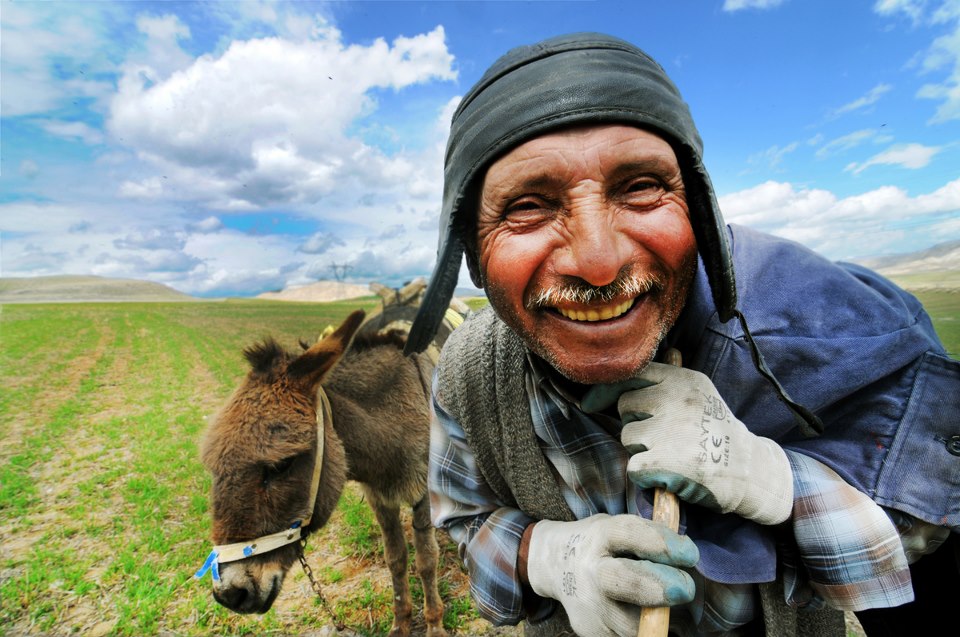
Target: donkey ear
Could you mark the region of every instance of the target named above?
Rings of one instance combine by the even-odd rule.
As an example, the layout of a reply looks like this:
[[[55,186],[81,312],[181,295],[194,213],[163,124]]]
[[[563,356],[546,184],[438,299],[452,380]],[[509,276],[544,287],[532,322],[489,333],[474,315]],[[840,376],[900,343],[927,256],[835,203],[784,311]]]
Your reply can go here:
[[[244,356],[251,366],[253,371],[261,374],[269,372],[277,362],[283,359],[284,353],[282,347],[271,337],[267,337],[262,341],[247,347],[243,351]]]
[[[363,321],[366,313],[362,310],[357,310],[352,313],[333,333],[314,344],[288,366],[288,373],[291,378],[299,380],[309,386],[316,386],[333,368],[347,349],[354,335]]]
[[[342,341],[344,350],[347,348],[350,342],[365,318],[365,312],[361,308],[351,313],[337,329],[330,335],[322,340],[338,339]]]

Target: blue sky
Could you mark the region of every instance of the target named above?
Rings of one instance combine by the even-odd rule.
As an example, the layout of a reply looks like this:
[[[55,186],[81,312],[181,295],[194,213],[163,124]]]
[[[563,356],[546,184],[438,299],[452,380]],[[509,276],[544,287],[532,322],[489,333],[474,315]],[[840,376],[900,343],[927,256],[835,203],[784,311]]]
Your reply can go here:
[[[833,259],[850,259],[916,250],[960,236],[960,0],[733,0],[510,2],[14,2],[0,1],[0,276],[83,274],[150,279],[198,296],[244,296],[333,277],[332,264],[349,265],[351,280],[395,284],[429,273],[435,260],[444,148],[450,116],[458,101],[494,60],[512,47],[570,31],[590,30],[611,33],[635,43],[662,63],[688,101],[705,143],[705,159],[727,219],[797,240]]]

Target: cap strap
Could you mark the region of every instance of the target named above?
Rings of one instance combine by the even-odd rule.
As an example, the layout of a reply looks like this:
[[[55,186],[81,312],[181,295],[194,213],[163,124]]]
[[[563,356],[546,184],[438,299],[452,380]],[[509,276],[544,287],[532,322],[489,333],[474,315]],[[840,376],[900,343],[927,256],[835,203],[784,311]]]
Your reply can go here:
[[[817,436],[823,432],[824,426],[820,418],[809,409],[791,399],[789,395],[776,378],[767,365],[757,345],[748,328],[745,316],[736,308],[733,313],[738,319],[744,333],[745,338],[749,346],[755,367],[762,376],[773,385],[781,401],[791,410],[803,435],[809,438]]]

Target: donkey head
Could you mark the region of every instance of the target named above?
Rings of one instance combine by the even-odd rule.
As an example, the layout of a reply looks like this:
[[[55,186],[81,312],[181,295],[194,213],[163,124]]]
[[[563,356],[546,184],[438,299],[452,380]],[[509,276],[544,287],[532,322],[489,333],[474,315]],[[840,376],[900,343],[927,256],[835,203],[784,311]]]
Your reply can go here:
[[[201,451],[203,463],[212,475],[212,538],[215,546],[246,542],[288,529],[292,523],[309,518],[312,504],[314,516],[304,534],[323,526],[335,507],[347,475],[342,445],[328,422],[324,426],[324,449],[319,489],[315,503],[309,502],[317,448],[317,389],[340,359],[365,316],[361,309],[350,315],[337,330],[299,355],[286,352],[270,338],[243,351],[252,368],[206,432]],[[219,566],[219,579],[214,578],[213,595],[219,603],[237,612],[267,612],[276,598],[289,568],[297,558],[299,548],[295,543],[236,561],[225,562]]]

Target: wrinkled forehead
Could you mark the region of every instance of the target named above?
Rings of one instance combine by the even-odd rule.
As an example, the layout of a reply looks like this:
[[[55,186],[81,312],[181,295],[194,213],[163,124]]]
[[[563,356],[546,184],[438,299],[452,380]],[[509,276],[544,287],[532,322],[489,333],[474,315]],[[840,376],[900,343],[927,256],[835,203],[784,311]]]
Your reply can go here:
[[[609,178],[626,171],[641,171],[671,177],[679,173],[679,164],[675,153],[669,142],[656,132],[629,125],[613,124],[577,125],[546,133],[524,142],[497,159],[486,170],[481,178],[482,192],[505,182],[527,182],[545,178],[562,179],[565,173],[601,174]]]

